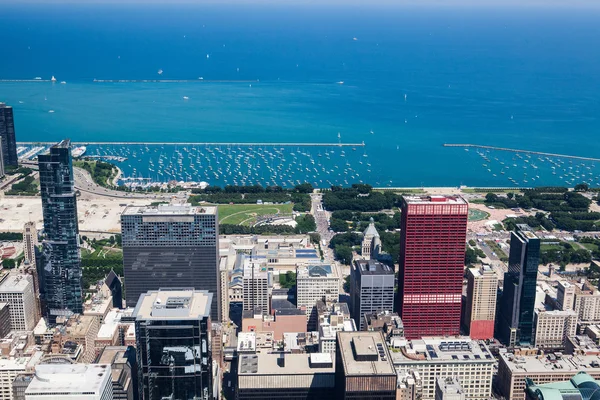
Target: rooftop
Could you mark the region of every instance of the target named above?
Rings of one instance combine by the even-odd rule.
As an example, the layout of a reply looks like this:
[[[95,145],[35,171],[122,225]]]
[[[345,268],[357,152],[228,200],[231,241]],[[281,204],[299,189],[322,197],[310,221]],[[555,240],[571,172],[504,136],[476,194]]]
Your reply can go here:
[[[133,215],[156,216],[180,216],[202,214],[216,214],[217,207],[194,207],[189,204],[173,204],[175,205],[160,204],[157,206],[129,206],[123,211],[123,215]]]
[[[32,285],[30,279],[30,275],[12,274],[8,274],[5,279],[4,278],[0,284],[0,292],[5,293],[22,293],[26,290],[28,286]]]
[[[132,315],[138,320],[167,319],[197,319],[209,316],[213,295],[207,291],[200,291],[186,288],[184,289],[160,289],[156,291],[150,291],[140,296],[140,297]]]
[[[463,198],[459,196],[445,195],[432,195],[430,196],[403,196],[404,200],[407,204],[429,204],[433,203],[440,204],[462,204],[466,205],[467,203]]]
[[[112,338],[114,334],[116,329],[121,323],[121,319],[123,315],[128,315],[132,313],[133,309],[130,308],[125,310],[114,309],[109,312],[106,316],[98,332],[97,337],[99,339],[108,339]]]
[[[110,376],[111,369],[110,365],[90,364],[43,364],[36,366],[35,376],[26,390],[26,395],[43,394],[49,394],[58,392],[65,393],[71,393],[94,392],[94,394],[100,394],[107,375]]]
[[[355,265],[362,276],[363,275],[394,275],[394,269],[389,266],[378,261],[372,260],[356,260]]]
[[[517,356],[511,353],[501,353],[500,358],[508,367],[514,373],[523,374],[532,373],[571,372],[576,373],[584,370],[588,372],[592,371],[596,373],[600,373],[600,358],[596,355],[589,355],[567,356],[557,353],[550,353],[542,357],[535,355],[527,356],[521,355]]]
[[[295,354],[259,353],[257,354],[240,356],[238,374],[239,376],[248,375],[295,375],[304,374],[327,373],[333,374],[335,371],[333,361],[330,354],[314,353]],[[282,357],[284,361],[284,367],[280,366],[281,362]]]
[[[450,362],[455,363],[480,361],[493,363],[496,361],[483,341],[474,340],[468,337],[428,337],[417,340],[404,340],[401,347],[403,351],[391,353],[394,364],[412,364],[416,362],[426,361],[435,362]]]
[[[299,267],[297,274],[297,279],[326,278],[336,278],[337,276],[331,266],[327,264],[315,264],[303,267]]]
[[[337,340],[340,350],[346,376],[353,375],[378,375],[395,374],[395,370],[391,360],[389,350],[385,344],[385,340],[381,332],[338,332]]]

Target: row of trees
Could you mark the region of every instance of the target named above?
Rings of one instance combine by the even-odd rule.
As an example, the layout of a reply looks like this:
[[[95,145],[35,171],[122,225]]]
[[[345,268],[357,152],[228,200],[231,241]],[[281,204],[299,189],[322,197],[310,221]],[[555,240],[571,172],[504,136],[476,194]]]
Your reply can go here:
[[[395,206],[399,205],[400,197],[395,193],[386,191],[385,193],[373,191],[371,185],[359,184],[355,184],[348,188],[343,188],[339,186],[332,186],[330,191],[323,192],[323,204],[326,209],[330,211],[347,210],[365,212],[377,212],[386,209],[390,209]]]
[[[576,192],[569,192],[567,188],[556,187],[558,188],[540,188],[523,191],[523,195],[516,195],[510,192],[505,196],[500,196],[494,193],[487,193],[485,200],[486,205],[502,206],[508,208],[514,208],[519,207],[527,209],[534,207],[541,210],[552,212],[583,212],[587,211],[591,203],[591,201],[580,193]]]

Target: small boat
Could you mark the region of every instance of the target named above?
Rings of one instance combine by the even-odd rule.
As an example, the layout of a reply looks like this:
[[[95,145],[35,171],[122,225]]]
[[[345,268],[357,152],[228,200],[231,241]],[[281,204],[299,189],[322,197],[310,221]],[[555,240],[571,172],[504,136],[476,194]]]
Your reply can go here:
[[[52,110],[47,111],[50,113],[54,113],[56,111]]]
[[[64,81],[61,81],[60,84],[65,84],[68,82]]]
[[[40,77],[35,77],[34,80],[42,80],[42,78]]]
[[[338,81],[337,84],[343,85],[344,83],[344,81]]]
[[[162,75],[163,71],[162,69],[159,69],[157,73],[160,75]]]
[[[53,75],[51,78],[51,82],[56,82],[56,79]]]
[[[183,96],[184,101],[185,100],[189,100],[189,97],[187,96]]]

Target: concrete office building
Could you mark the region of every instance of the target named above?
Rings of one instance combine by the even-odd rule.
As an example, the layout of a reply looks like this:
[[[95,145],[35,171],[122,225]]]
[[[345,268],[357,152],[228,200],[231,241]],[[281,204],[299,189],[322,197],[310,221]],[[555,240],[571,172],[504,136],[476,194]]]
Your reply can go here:
[[[186,205],[163,205],[143,207],[127,207],[121,216],[124,274],[126,288],[126,302],[128,307],[134,307],[142,294],[152,290],[157,290],[164,286],[193,288],[197,290],[206,290],[214,295],[210,317],[215,321],[221,321],[219,272],[218,220],[217,207],[194,207]]]
[[[462,288],[468,212],[468,203],[459,196],[404,196],[402,202],[401,233],[399,279],[396,309],[404,324],[406,337],[410,339],[417,339],[424,336],[458,335],[460,331]]]
[[[371,260],[356,260],[351,270],[350,293],[352,316],[356,324],[358,330],[365,330],[364,321],[364,315],[382,312],[393,312],[394,304],[394,294],[395,278],[394,269],[377,261]]]
[[[71,152],[71,145],[69,140],[64,140],[50,148],[47,154],[39,155],[38,158],[45,238],[42,243],[43,247],[40,269],[40,290],[45,310],[51,322],[55,321],[58,316],[66,316],[72,313],[83,313],[82,276],[80,261],[79,238],[76,193],[74,187],[74,179]]]
[[[560,309],[565,311],[574,310],[577,315],[579,327],[579,332],[583,333],[588,326],[596,325],[600,324],[600,291],[592,284],[588,280],[572,281],[573,282],[561,281],[558,283],[557,298],[557,302]]]
[[[12,357],[0,358],[0,400],[13,400],[13,383],[17,376],[19,375],[31,373],[34,371],[34,367],[39,363],[43,355],[42,351],[37,351],[31,355],[16,357]]]
[[[199,291],[192,289],[163,289],[142,294],[132,315],[135,320],[138,372],[139,400],[158,400],[167,398],[209,400],[213,396],[212,361],[210,315],[212,308],[213,294],[206,291]]]
[[[0,101],[0,152],[2,155],[3,163],[4,167],[11,166],[17,167],[18,165],[17,147],[16,143],[13,108]]]
[[[11,325],[11,330],[20,331],[32,331],[35,327],[38,321],[36,319],[36,301],[33,284],[33,280],[30,275],[9,273],[0,277],[0,302],[6,302],[9,306]]]
[[[299,266],[297,269],[296,283],[297,295],[297,307],[306,311],[309,330],[316,330],[318,326],[318,315],[316,305],[317,301],[336,302],[339,300],[339,291],[340,287],[339,278],[330,265],[322,264],[317,264],[306,266]]]
[[[335,369],[337,400],[376,398],[382,400],[396,400],[397,379],[396,372],[390,358],[390,353],[386,345],[385,340],[381,332],[337,332],[336,365]]]
[[[257,400],[261,399],[282,400],[290,399],[323,400],[330,400],[335,398],[335,370],[331,355],[322,353],[298,354],[260,353],[256,354],[240,354],[238,362],[238,384],[236,390],[236,400]]]
[[[243,269],[243,310],[255,312],[259,308],[263,315],[270,315],[270,290],[271,288],[270,275],[267,269],[266,264],[254,261],[250,258],[242,257]]]
[[[489,399],[492,394],[492,380],[496,361],[483,341],[476,341],[466,337],[433,337],[409,341],[390,354],[399,377],[408,376],[419,376],[420,382],[421,399],[426,400],[434,400],[436,392],[436,380],[455,377],[460,381],[466,400],[472,400]]]
[[[136,361],[136,352],[134,346],[110,346],[103,349],[96,360],[96,364],[111,365],[111,381],[113,388],[113,400],[137,400],[138,396],[137,375],[138,373]]]
[[[25,223],[23,231],[23,241],[25,261],[29,262],[30,265],[35,265],[36,262],[35,253],[36,246],[38,245],[38,236],[36,227],[35,222],[29,222]]]
[[[566,347],[567,339],[576,335],[577,327],[577,316],[575,312],[571,311],[536,309],[534,321],[535,327],[534,346],[541,349],[563,349]]]
[[[566,356],[559,353],[552,353],[540,355],[535,352],[531,354],[520,355],[511,353],[500,353],[496,386],[500,394],[508,400],[525,400],[527,380],[531,380],[538,385],[564,381],[568,381],[580,372],[585,372],[595,379],[600,379],[600,363],[597,355]]]
[[[62,400],[66,399],[89,400],[113,400],[113,395],[111,377],[111,369],[110,365],[82,364],[44,364],[36,366],[35,374],[25,392],[25,400]]]
[[[534,344],[534,309],[535,305],[537,276],[540,253],[540,240],[528,225],[519,224],[511,236],[508,270],[504,276],[503,290],[500,299],[498,320],[496,326],[496,337],[507,346]]]
[[[220,281],[219,279],[220,289],[220,294],[221,320],[224,322],[229,321],[229,307],[230,309],[229,300],[229,278],[228,257],[220,257],[219,267]]]
[[[448,377],[444,378],[438,378],[436,382],[436,389],[435,400],[465,400],[464,392],[460,384],[459,380],[455,377]]]
[[[463,308],[464,312],[463,324],[466,332],[471,338],[478,340],[484,340],[493,338],[494,334],[494,326],[496,310],[496,302],[498,290],[498,279],[495,270],[484,264],[481,268],[472,268],[468,269],[467,276],[468,283],[466,300]]]

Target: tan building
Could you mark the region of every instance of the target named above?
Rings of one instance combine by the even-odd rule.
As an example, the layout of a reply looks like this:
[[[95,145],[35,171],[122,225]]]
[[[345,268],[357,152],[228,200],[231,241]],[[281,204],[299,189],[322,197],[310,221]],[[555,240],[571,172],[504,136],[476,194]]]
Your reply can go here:
[[[577,314],[573,311],[551,310],[553,311],[540,310],[536,310],[534,319],[535,331],[534,346],[543,349],[561,349],[565,348],[567,342],[567,338],[576,334],[577,324]]]
[[[251,311],[243,311],[242,328],[242,332],[273,332],[274,339],[277,341],[283,340],[283,334],[289,332],[298,333],[303,332],[307,332],[307,327],[305,314],[301,310],[295,309],[284,309],[276,311],[274,315],[269,315],[255,314]]]
[[[35,327],[38,321],[36,319],[38,315],[37,310],[37,305],[33,281],[33,277],[27,274],[9,273],[5,273],[0,278],[0,302],[5,302],[9,304],[9,310],[11,322],[11,329],[17,331],[32,331]]]
[[[31,265],[35,265],[36,261],[35,253],[35,249],[38,244],[38,236],[35,222],[30,221],[30,222],[25,223],[23,233],[24,259]]]
[[[29,356],[0,358],[0,400],[13,400],[13,389],[12,385],[17,375],[25,373],[30,373],[34,371],[34,367],[39,363],[43,355],[43,352],[36,352]]]
[[[600,360],[597,355],[589,356],[567,356],[551,353],[543,355],[534,354],[530,355],[519,355],[511,353],[500,353],[497,379],[497,387],[501,394],[508,400],[525,400],[526,396],[525,390],[527,377],[537,384],[542,384],[569,380],[580,371],[584,371],[596,379],[600,379]]]
[[[468,283],[466,301],[464,307],[463,325],[471,338],[478,340],[484,340],[493,338],[494,334],[494,326],[496,310],[496,303],[498,288],[498,279],[494,270],[489,265],[484,265],[480,268],[469,268],[467,275]]]
[[[578,281],[567,282],[565,281],[559,282],[557,293],[557,302],[562,310],[574,310],[577,314],[579,326],[579,333],[583,333],[588,325],[600,324],[600,291],[587,280]]]
[[[221,306],[221,310],[222,322],[226,322],[229,321],[229,279],[228,260],[228,256],[221,256],[219,264],[220,278],[220,283],[221,287],[220,290],[221,300],[220,302]]]
[[[96,356],[95,345],[95,341],[97,337],[100,325],[99,317],[94,316],[90,316],[75,314],[69,319],[64,327],[64,334],[62,332],[55,336],[55,341],[57,341],[57,335],[61,346],[67,342],[73,342],[83,346],[83,353],[79,359],[79,362],[86,363],[92,363]]]
[[[466,400],[476,400],[487,399],[491,397],[492,382],[495,360],[490,351],[483,341],[477,341],[467,337],[432,337],[419,340],[405,341],[405,345],[390,354],[399,377],[415,375],[421,378],[420,387],[422,400],[435,400],[436,382],[439,378],[457,377],[461,383]]]

